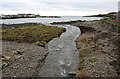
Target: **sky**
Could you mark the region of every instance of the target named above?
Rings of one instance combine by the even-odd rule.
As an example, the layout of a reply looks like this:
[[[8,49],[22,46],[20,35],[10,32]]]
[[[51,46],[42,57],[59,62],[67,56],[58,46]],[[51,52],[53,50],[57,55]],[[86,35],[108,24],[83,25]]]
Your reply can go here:
[[[52,16],[84,16],[89,15],[102,14],[111,12],[118,11],[118,4],[119,0],[0,0],[0,14],[10,14],[27,13],[36,14]]]

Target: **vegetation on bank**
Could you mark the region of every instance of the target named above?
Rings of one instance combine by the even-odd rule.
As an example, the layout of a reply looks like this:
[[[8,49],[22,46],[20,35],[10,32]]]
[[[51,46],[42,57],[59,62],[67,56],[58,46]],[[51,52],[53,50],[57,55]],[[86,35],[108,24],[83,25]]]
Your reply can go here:
[[[116,12],[109,12],[111,13],[104,14],[100,14],[96,15],[86,16],[87,17],[104,17],[106,19],[103,19],[103,20],[112,24],[114,24],[118,26],[120,26],[120,21],[118,20],[117,22],[117,17],[120,15]]]
[[[114,24],[118,26],[120,26],[120,22],[117,22],[110,18],[108,19],[104,20],[112,24]]]
[[[4,30],[0,31],[2,32],[2,40],[12,41],[21,42],[26,42],[40,46],[43,46],[44,47],[46,43],[50,41],[52,38],[60,36],[65,30],[65,28],[61,27],[49,26],[43,25],[39,25],[41,26],[31,26],[27,27],[26,25],[26,27],[22,27],[14,29],[12,28],[8,28]]]

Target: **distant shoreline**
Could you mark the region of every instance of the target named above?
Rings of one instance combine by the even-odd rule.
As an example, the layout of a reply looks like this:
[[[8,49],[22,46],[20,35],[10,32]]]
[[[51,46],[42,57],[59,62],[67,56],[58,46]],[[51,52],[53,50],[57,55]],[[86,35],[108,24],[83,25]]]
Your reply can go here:
[[[20,17],[14,18],[1,18],[2,20],[11,19],[15,19],[28,18],[62,18],[59,16],[43,16],[39,17],[22,17],[18,18]]]
[[[61,16],[43,16],[32,14],[23,14],[11,15],[4,15],[4,14],[0,16],[1,19],[12,19],[25,18],[61,18]]]

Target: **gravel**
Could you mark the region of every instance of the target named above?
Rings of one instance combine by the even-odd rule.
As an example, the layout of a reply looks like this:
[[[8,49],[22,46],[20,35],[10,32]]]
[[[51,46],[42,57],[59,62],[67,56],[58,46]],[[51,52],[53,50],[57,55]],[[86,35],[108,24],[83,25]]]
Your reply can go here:
[[[23,51],[24,51],[21,57],[19,58],[14,59],[14,62],[13,62],[6,67],[4,68],[2,68],[2,76],[5,77],[32,77],[37,76],[39,71],[40,71],[41,67],[43,66],[46,55],[47,54],[48,54],[46,49],[42,47],[28,44],[29,43],[18,43],[10,41],[9,42],[7,41],[2,41],[2,54],[9,54],[14,52],[12,51],[18,51],[16,50]]]

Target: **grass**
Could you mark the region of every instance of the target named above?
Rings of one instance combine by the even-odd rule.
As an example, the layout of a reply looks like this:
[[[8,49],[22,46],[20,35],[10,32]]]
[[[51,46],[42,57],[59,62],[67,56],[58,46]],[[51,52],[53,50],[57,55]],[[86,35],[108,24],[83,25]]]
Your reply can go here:
[[[110,18],[108,19],[104,20],[110,23],[115,24],[115,25],[120,26],[120,22],[116,22],[114,21]]]
[[[95,58],[91,58],[87,61],[91,62],[95,62],[99,59]]]
[[[35,44],[41,46],[46,46],[44,45],[52,39],[52,38],[60,36],[65,30],[65,28],[61,27],[50,26],[42,25],[40,26],[32,26],[26,27],[28,26],[24,27],[17,28],[15,29],[9,28],[1,31],[2,33],[2,40],[12,41],[21,42],[27,42],[31,44]]]

